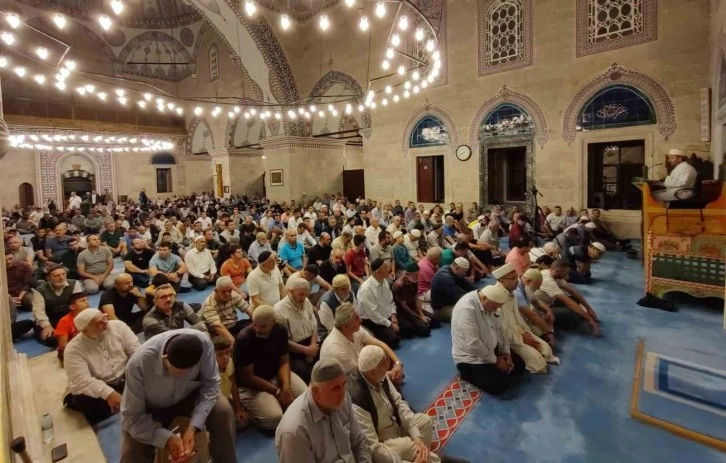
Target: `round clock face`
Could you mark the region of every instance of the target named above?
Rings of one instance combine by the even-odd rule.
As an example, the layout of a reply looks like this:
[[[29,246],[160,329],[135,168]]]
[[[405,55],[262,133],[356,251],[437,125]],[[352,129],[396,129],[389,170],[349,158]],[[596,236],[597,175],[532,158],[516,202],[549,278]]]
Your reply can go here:
[[[471,148],[466,145],[462,145],[457,148],[456,152],[456,156],[459,160],[464,161],[468,160],[470,158],[471,154]]]

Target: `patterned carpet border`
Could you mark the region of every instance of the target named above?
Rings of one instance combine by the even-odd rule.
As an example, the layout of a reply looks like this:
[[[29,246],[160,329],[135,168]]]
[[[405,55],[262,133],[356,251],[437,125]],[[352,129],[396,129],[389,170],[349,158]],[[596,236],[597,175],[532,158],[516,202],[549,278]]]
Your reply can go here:
[[[424,412],[433,418],[434,433],[431,450],[438,453],[445,447],[452,436],[483,395],[482,391],[457,376],[445,388],[429,405]]]

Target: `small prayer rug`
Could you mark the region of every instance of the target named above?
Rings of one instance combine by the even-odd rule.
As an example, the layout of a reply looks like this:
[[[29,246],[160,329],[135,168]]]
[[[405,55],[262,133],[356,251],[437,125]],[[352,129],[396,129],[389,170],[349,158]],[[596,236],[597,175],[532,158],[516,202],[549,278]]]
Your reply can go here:
[[[431,403],[425,410],[425,413],[432,417],[434,426],[434,432],[431,450],[438,453],[442,450],[457,429],[483,395],[482,391],[457,376],[445,388]]]

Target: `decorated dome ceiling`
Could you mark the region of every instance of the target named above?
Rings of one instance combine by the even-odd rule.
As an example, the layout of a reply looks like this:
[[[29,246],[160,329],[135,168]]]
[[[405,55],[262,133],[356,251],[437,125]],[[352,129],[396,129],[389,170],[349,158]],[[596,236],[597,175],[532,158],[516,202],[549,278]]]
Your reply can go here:
[[[160,29],[178,27],[192,24],[202,19],[201,16],[193,6],[187,4],[182,0],[125,0],[126,12],[116,20],[122,27]],[[56,10],[75,18],[87,20],[106,7],[103,0],[16,0],[21,4],[45,10]],[[270,3],[276,3],[271,0]]]
[[[287,14],[293,19],[300,22],[304,22],[309,20],[319,13],[326,10],[339,3],[341,0],[258,0],[257,3],[261,6],[270,10]]]

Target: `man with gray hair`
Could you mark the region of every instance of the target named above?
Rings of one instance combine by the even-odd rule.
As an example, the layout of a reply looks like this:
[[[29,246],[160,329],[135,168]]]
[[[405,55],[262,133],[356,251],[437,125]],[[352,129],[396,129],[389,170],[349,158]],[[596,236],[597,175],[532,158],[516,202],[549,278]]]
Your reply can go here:
[[[318,358],[319,349],[317,335],[317,321],[314,308],[309,299],[310,291],[310,285],[307,280],[300,278],[294,279],[290,278],[287,283],[288,295],[274,305],[277,322],[286,327],[289,335],[288,346],[291,370],[299,375],[307,384],[310,380],[312,366]]]
[[[354,413],[350,396],[346,392],[346,376],[341,364],[334,359],[330,358],[316,362],[312,372],[312,381],[309,388],[293,402],[284,415],[275,434],[275,443],[280,463],[316,462],[321,463],[371,463],[372,459],[365,435],[361,429]]]
[[[206,324],[209,331],[226,338],[233,344],[236,336],[239,332],[249,324],[249,319],[238,320],[237,314],[238,310],[244,313],[251,319],[252,314],[252,310],[248,302],[243,299],[233,282],[232,278],[228,276],[223,276],[216,280],[214,292],[208,296],[202,305],[200,313],[200,317]]]
[[[371,275],[361,286],[357,294],[359,303],[359,313],[363,321],[363,325],[375,336],[393,349],[397,348],[400,341],[401,330],[394,300],[387,278],[390,273],[390,262],[377,259],[371,262]]]
[[[338,307],[342,304],[347,302],[353,305],[353,307],[357,307],[357,301],[354,293],[352,289],[350,280],[347,275],[337,275],[333,278],[331,290],[325,293],[320,299],[320,303],[318,313],[320,324],[324,327],[327,332],[331,332],[335,325],[335,314]]]
[[[469,269],[469,261],[464,257],[457,257],[451,265],[446,265],[440,268],[433,277],[431,284],[431,304],[435,317],[442,322],[450,322],[455,304],[467,293],[474,290],[475,286],[465,277]]]
[[[550,241],[545,243],[542,247],[535,248],[531,248],[529,252],[530,261],[534,263],[540,257],[546,255],[550,256],[554,259],[558,259],[560,256],[560,247],[554,241]]]
[[[251,325],[241,331],[238,335],[233,347],[233,358],[237,383],[240,387],[240,398],[243,405],[251,414],[257,426],[266,431],[274,430],[282,418],[284,412],[296,397],[304,393],[306,386],[300,377],[290,370],[288,339],[288,332],[284,325],[277,323],[274,308],[268,305],[260,305],[254,309]]]
[[[380,347],[386,354],[390,361],[390,368],[387,374],[392,383],[397,386],[401,385],[404,378],[403,365],[393,350],[384,343],[374,337],[365,329],[361,329],[361,320],[353,305],[349,303],[342,303],[335,312],[335,327],[326,338],[321,348],[321,359],[332,357],[339,361],[348,375],[356,369],[359,355],[363,348],[370,345]]]
[[[260,232],[256,234],[256,238],[249,247],[247,254],[249,260],[254,264],[258,263],[258,258],[261,253],[265,251],[271,252],[272,250],[266,234],[265,232]]]

